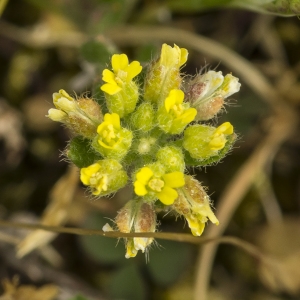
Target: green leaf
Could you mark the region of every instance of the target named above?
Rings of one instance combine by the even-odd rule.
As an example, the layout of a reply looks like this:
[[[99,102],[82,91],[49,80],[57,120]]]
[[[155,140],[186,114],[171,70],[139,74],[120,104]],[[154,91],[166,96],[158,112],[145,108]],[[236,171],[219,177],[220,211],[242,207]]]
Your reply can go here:
[[[68,157],[77,167],[81,168],[86,167],[92,164],[96,161],[101,159],[101,156],[97,153],[91,148],[90,140],[84,138],[79,136],[77,136],[71,140],[69,144],[66,152]]]
[[[101,43],[94,40],[91,40],[82,45],[80,49],[80,54],[81,54],[83,58],[92,63],[103,64],[107,63],[111,54],[110,52],[105,45]]]
[[[142,300],[146,299],[146,289],[144,281],[142,275],[135,264],[131,264],[120,269],[113,275],[109,288],[110,294],[113,299],[132,300]]]
[[[151,250],[150,255],[150,261],[147,266],[152,277],[156,284],[162,286],[167,286],[173,284],[181,275],[191,262],[192,246],[187,244],[182,243],[178,243],[170,241],[159,241],[159,243],[162,247],[157,248]]]
[[[81,244],[86,253],[93,259],[100,262],[110,264],[114,264],[120,262],[125,261],[125,251],[123,243],[118,241],[117,239],[109,238],[98,236],[81,236],[80,239]],[[89,215],[84,227],[91,229],[101,229],[106,224],[108,220],[99,214]]]

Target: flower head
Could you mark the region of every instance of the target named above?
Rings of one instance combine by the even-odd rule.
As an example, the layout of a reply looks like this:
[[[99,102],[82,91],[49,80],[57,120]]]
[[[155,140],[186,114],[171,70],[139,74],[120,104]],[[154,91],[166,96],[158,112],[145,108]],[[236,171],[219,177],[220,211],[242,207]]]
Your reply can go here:
[[[171,90],[167,98],[165,99],[164,104],[158,111],[158,121],[160,128],[169,133],[174,134],[178,134],[182,132],[186,125],[193,121],[198,111],[194,108],[190,108],[188,103],[183,103],[184,95],[183,91],[176,89],[173,90]]]
[[[218,154],[218,151],[224,148],[228,140],[228,137],[233,134],[233,127],[230,122],[225,122],[217,128],[209,126],[201,125],[197,124],[189,127],[185,130],[184,135],[183,146],[190,154],[194,158],[200,160],[206,159],[213,156]]]
[[[142,167],[136,175],[136,180],[134,183],[135,193],[140,196],[144,196],[149,194],[160,200],[163,204],[168,205],[172,204],[178,196],[178,192],[174,189],[184,186],[185,182],[184,181],[184,174],[181,172],[174,172],[166,174],[159,176],[155,176],[155,174],[150,167]]]
[[[97,131],[98,135],[95,139],[93,145],[95,149],[101,154],[106,157],[110,158],[121,159],[128,151],[131,145],[132,137],[132,133],[128,129],[121,127],[119,114],[113,113],[111,114],[107,113],[104,117],[104,121],[98,126]]]
[[[125,185],[127,181],[127,173],[123,170],[122,165],[115,160],[111,159],[107,159],[105,160],[101,160],[87,167],[80,170],[80,178],[83,184],[89,186],[91,190],[93,195],[100,196],[111,194]]]
[[[96,129],[98,124],[102,121],[102,116],[101,107],[93,99],[81,97],[76,100],[70,96],[67,92],[61,89],[58,93],[53,93],[53,102],[56,108],[49,109],[47,116],[52,120],[57,122],[61,122],[65,124],[75,133],[90,139],[94,137],[96,133]]]
[[[133,232],[139,233],[146,232],[155,232],[156,228],[156,215],[153,203],[147,203],[138,198],[128,201],[126,205],[118,212],[115,222],[119,228],[120,232],[128,233]],[[144,253],[149,245],[153,242],[153,238],[135,237],[137,238],[130,238],[126,239],[126,253],[125,257],[128,258],[135,257],[140,249]]]
[[[200,236],[204,230],[205,224],[208,219],[213,223],[217,225],[220,224],[218,220],[215,216],[211,209],[209,197],[200,183],[195,179],[191,176],[185,174],[185,186],[179,189],[179,197],[175,201],[173,205],[176,212],[185,217],[192,232],[196,236]]]
[[[214,117],[222,108],[224,103],[224,99],[239,91],[241,85],[238,78],[228,74],[224,77],[221,71],[217,72],[215,71],[209,71],[203,74],[196,76],[193,80],[189,82],[186,91],[186,100],[191,103],[191,106],[197,109],[197,113],[196,120],[208,120]]]
[[[176,45],[172,47],[166,44],[163,44],[161,50],[160,58],[156,61],[150,66],[145,83],[145,89],[144,98],[146,101],[150,101],[154,103],[159,104],[168,96],[171,90],[180,88],[181,83],[180,68],[187,60],[188,55],[188,51],[184,48],[180,48]]]
[[[129,64],[128,58],[126,54],[114,54],[111,61],[112,65],[113,72],[107,69],[104,70],[102,76],[102,80],[107,83],[101,86],[101,90],[105,92],[110,95],[114,95],[123,89],[124,84],[129,82],[141,72],[142,67],[138,61],[134,61]]]

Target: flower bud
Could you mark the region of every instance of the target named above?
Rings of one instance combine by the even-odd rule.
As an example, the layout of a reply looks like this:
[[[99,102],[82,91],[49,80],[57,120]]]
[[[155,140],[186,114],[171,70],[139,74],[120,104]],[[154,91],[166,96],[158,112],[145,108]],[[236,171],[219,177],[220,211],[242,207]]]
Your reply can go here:
[[[155,232],[156,228],[156,215],[153,204],[144,202],[141,200],[131,200],[119,211],[115,221],[120,231],[120,232],[129,233],[131,232],[136,233],[151,232]],[[138,237],[136,238],[130,238],[126,239],[126,247],[127,251],[125,256],[126,258],[135,257],[139,249],[144,253],[149,245],[153,242],[153,238],[148,238]]]
[[[160,107],[158,111],[158,117],[157,115],[158,123],[160,128],[167,133],[178,134],[182,132],[186,126],[188,124],[193,121],[197,113],[196,108],[190,108],[188,103],[183,103],[184,95],[183,91],[173,89],[175,90],[171,90],[168,96]]]
[[[204,160],[216,155],[218,155],[218,151],[224,148],[229,136],[233,134],[233,126],[229,122],[225,122],[217,128],[209,126],[203,125],[194,125],[187,128],[184,133],[183,146],[189,153],[191,157],[200,160]]]
[[[105,95],[107,106],[110,112],[118,114],[121,118],[125,116],[134,111],[137,102],[139,97],[138,87],[132,79],[140,73],[142,69],[138,61],[134,61],[129,64],[128,57],[124,54],[120,55],[116,54],[112,56],[112,66],[113,72],[107,69],[103,71],[102,78],[105,84],[101,86],[101,90],[105,92]]]
[[[196,236],[200,236],[204,230],[205,224],[208,219],[213,223],[217,225],[220,223],[212,211],[210,205],[210,201],[209,197],[200,183],[195,179],[191,176],[185,174],[185,186],[177,190],[179,195],[175,201],[173,205],[174,210],[179,214],[185,217],[191,230],[192,234]]]
[[[100,106],[93,100],[88,98],[80,98],[76,102],[68,93],[63,90],[60,90],[59,93],[53,93],[53,102],[56,108],[57,109],[50,109],[48,112],[48,117],[54,121],[62,122],[76,134],[80,135],[87,138],[92,139],[96,134],[96,129],[98,125],[102,122],[102,115]]]
[[[179,89],[181,84],[180,67],[186,62],[188,54],[187,50],[183,48],[179,48],[176,44],[173,48],[167,44],[163,44],[162,46],[160,58],[149,66],[149,69],[145,81],[145,86],[144,99],[147,101],[158,104],[166,98],[169,94],[172,89]]]
[[[77,99],[77,104],[80,110],[91,120],[96,124],[98,125],[103,121],[103,117],[100,105],[95,101],[93,99],[81,97],[82,98]]]
[[[135,112],[132,113],[131,118],[131,123],[135,129],[140,130],[144,132],[147,132],[154,128],[154,120],[155,112],[153,107],[151,103],[144,102],[137,108]]]
[[[80,170],[80,178],[83,184],[89,186],[93,195],[98,196],[103,196],[108,195],[118,190],[126,185],[128,178],[127,173],[123,169],[122,165],[118,161],[111,159],[105,159],[97,162],[87,167]]]
[[[48,110],[48,114],[47,117],[54,121],[59,122],[65,122],[66,118],[67,118],[67,114],[64,112],[58,109],[54,109],[52,108]]]
[[[166,146],[159,149],[159,150],[156,155],[158,161],[164,165],[166,169],[166,172],[173,172],[175,171],[184,172],[185,166],[184,157],[182,152],[181,149],[175,146]]]
[[[224,77],[221,71],[217,72],[213,71],[208,71],[207,73],[200,75],[196,76],[188,85],[186,89],[186,101],[190,102],[192,107],[196,108],[197,114],[195,120],[202,121],[208,120],[214,117],[223,107],[224,99],[239,91],[241,85],[238,81],[239,79],[229,74]]]

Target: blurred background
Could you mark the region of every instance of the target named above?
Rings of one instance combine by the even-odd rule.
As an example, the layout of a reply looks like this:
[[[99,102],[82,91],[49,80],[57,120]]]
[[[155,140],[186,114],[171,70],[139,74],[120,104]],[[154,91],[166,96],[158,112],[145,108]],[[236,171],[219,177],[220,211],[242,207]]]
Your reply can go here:
[[[144,65],[157,56],[163,42],[188,48],[190,58],[182,71],[193,75],[204,69],[216,69],[240,78],[243,87],[227,101],[226,112],[219,116],[215,123],[230,121],[234,126],[239,138],[232,152],[218,165],[191,171],[208,188],[221,224],[218,228],[209,223],[205,235],[217,237],[225,234],[238,237],[256,246],[270,261],[252,255],[236,246],[216,243],[203,246],[160,240],[150,250],[148,263],[141,252],[135,259],[126,260],[123,241],[108,238],[0,228],[0,277],[2,284],[0,300],[21,299],[21,294],[29,299],[91,300],[95,299],[162,300],[202,299],[217,300],[237,299],[266,300],[300,299],[300,140],[298,119],[300,98],[300,20],[300,1],[294,1],[158,0],[11,0],[1,1],[0,40],[0,219],[14,222],[41,223],[48,225],[101,229],[127,201],[130,191],[125,190],[108,199],[91,200],[78,180],[78,169],[69,166],[62,155],[70,136],[68,130],[46,118],[47,110],[52,107],[52,94],[60,89],[79,94],[86,93],[100,101],[101,72],[107,66],[113,53],[126,53],[131,60],[138,60]],[[183,220],[161,214],[159,231],[189,233],[189,229]]]

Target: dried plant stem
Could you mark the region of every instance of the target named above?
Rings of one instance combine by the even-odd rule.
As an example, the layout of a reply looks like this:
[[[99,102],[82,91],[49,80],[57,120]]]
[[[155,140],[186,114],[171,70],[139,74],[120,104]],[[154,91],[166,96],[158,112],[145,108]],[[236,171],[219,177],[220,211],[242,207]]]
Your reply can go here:
[[[259,195],[261,203],[262,204],[267,221],[269,224],[274,223],[272,224],[281,222],[283,217],[282,214],[281,210],[272,187],[271,181],[268,175],[263,171],[261,171],[257,176],[254,182],[254,185]]]
[[[221,44],[209,38],[181,29],[162,26],[148,26],[142,27],[124,25],[120,28],[113,28],[104,34],[119,45],[140,45],[141,43],[159,41],[173,43],[195,50],[208,56],[220,61],[237,75],[263,99],[274,107],[282,109],[285,105],[281,103],[279,95],[263,74],[251,63],[232,50]],[[30,47],[43,48],[59,46],[69,46],[78,47],[87,40],[87,36],[79,32],[52,32],[49,30],[44,34],[40,31],[30,30],[19,28],[6,22],[0,21],[0,35],[5,36],[10,39],[20,42]],[[104,36],[98,36],[99,41],[105,42]]]
[[[158,239],[170,240],[180,242],[184,242],[191,243],[196,245],[210,243],[221,243],[230,244],[238,247],[249,253],[251,255],[260,260],[264,260],[267,256],[261,252],[258,248],[251,244],[238,238],[229,236],[215,238],[209,237],[194,237],[189,234],[171,233],[164,233],[160,232],[152,233],[153,232],[145,233],[122,233],[117,231],[113,231],[105,232],[101,230],[95,229],[73,228],[69,227],[49,226],[38,224],[20,223],[0,220],[0,226],[4,227],[25,229],[32,230],[41,230],[56,233],[63,233],[79,235],[97,235],[105,237],[114,238],[144,237],[152,237]],[[10,240],[6,242],[11,242]]]
[[[270,164],[281,145],[291,134],[294,130],[295,126],[295,119],[290,119],[288,114],[283,111],[282,114],[276,116],[273,121],[269,134],[264,139],[258,146],[253,153],[236,174],[225,190],[223,195],[219,200],[219,206],[216,208],[218,213],[218,218],[220,222],[219,226],[210,226],[206,232],[208,237],[214,237],[222,235],[230,221],[237,207],[254,181],[258,173],[265,168],[266,165]],[[217,249],[217,244],[211,244],[200,249],[197,271],[194,299],[198,299],[205,300],[207,296],[207,290],[214,257]]]

